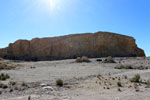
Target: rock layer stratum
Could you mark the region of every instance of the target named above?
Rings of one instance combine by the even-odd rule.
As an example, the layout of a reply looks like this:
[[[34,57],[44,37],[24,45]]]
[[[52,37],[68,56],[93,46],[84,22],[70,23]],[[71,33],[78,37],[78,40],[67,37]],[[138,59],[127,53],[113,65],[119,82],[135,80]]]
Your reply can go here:
[[[107,32],[98,32],[94,33],[77,34],[62,36],[58,37],[46,38],[35,38],[30,41],[26,40],[18,40],[14,43],[8,44],[10,45],[6,48],[0,49],[0,57],[2,57],[6,59],[21,60],[55,60],[66,59],[75,58],[81,56],[86,56],[91,58],[104,57],[110,56],[117,57],[140,57],[145,56],[145,54],[143,50],[137,47],[136,42],[135,44],[135,39],[131,37],[113,33]]]

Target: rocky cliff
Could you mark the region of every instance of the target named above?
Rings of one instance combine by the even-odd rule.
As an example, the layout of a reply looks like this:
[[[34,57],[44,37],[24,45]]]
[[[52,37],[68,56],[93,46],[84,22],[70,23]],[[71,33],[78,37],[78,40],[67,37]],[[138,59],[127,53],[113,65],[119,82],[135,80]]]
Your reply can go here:
[[[12,44],[8,44],[10,45],[6,48],[0,50],[0,56],[6,59],[26,60],[57,60],[62,59],[75,58],[81,56],[87,56],[91,58],[96,57],[104,57],[108,56],[123,57],[133,57],[140,56],[138,57],[145,56],[145,55],[144,51],[142,49],[138,48],[135,42],[135,39],[131,37],[117,34],[113,33],[105,32],[95,32],[97,33],[92,33],[78,34],[63,36],[59,37],[45,38],[37,38],[30,40],[32,41],[24,40],[19,40]]]

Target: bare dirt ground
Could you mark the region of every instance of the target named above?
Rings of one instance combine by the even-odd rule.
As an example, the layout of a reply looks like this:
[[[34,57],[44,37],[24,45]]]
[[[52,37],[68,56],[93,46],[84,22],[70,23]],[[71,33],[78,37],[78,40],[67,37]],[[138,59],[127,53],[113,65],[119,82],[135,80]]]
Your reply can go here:
[[[150,100],[150,88],[148,88],[146,83],[150,78],[150,58],[115,58],[116,63],[104,63],[96,61],[96,59],[90,59],[91,62],[87,63],[86,62],[82,63],[75,63],[75,59],[56,61],[47,61],[33,62],[5,61],[7,60],[1,62],[6,62],[11,64],[18,65],[15,69],[9,70],[0,70],[0,74],[2,73],[6,73],[10,75],[10,79],[4,81],[0,81],[0,82],[9,86],[6,89],[0,88],[1,93],[0,96],[0,100]],[[134,77],[136,74],[140,74],[142,82],[135,83],[129,82],[130,78]],[[62,79],[64,83],[64,87],[59,87],[55,85],[56,79]],[[116,69],[113,67],[123,66],[121,65],[128,66],[132,66],[132,68],[126,69]],[[116,85],[120,81],[122,86]],[[15,82],[15,84],[11,84],[10,86],[10,82]]]

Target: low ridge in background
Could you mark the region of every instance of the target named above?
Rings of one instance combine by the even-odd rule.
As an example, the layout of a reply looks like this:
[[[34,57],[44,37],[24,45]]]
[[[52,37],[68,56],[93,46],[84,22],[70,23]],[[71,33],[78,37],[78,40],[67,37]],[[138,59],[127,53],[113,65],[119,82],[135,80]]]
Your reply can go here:
[[[143,50],[137,47],[135,40],[133,37],[107,32],[98,32],[94,33],[76,34],[57,37],[45,38],[35,38],[30,41],[26,40],[19,40],[14,43],[9,44],[9,46],[0,50],[0,57],[2,57],[6,59],[21,60],[37,61],[44,60],[53,60],[70,59],[82,56],[86,56],[90,58],[105,57],[109,56],[118,57],[141,57],[145,56],[145,54]]]

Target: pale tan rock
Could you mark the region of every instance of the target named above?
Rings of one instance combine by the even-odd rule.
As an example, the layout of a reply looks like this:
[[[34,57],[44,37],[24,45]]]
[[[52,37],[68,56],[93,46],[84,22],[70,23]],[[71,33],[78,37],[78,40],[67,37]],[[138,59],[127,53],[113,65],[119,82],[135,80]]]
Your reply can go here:
[[[115,63],[114,59],[112,58],[114,57],[109,56],[101,62],[106,63]]]
[[[95,33],[78,34],[63,36],[59,37],[45,38],[37,38],[30,40],[32,41],[24,40],[19,40],[12,44],[11,44],[6,48],[0,50],[0,57],[6,58],[9,59],[30,60],[53,60],[66,59],[79,57],[86,56],[90,58],[97,57],[106,57],[110,56],[115,57],[138,57],[145,56],[145,54],[143,50],[137,47],[136,42],[135,44],[135,39],[131,37],[117,34],[106,32],[99,32]]]
[[[89,58],[85,56],[84,55],[81,59],[82,62],[89,62]]]
[[[79,57],[77,57],[75,62],[82,62],[81,58]]]

